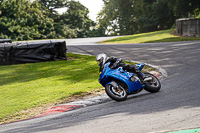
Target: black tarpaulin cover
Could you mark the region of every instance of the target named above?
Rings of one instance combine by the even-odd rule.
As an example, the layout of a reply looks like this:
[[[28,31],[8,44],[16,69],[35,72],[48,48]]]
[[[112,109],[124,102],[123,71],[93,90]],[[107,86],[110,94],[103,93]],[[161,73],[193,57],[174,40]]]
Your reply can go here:
[[[31,63],[49,61],[53,61],[57,59],[66,60],[66,52],[67,50],[65,41],[61,42],[43,41],[33,41],[35,42],[30,42],[12,43],[6,43],[0,44],[0,65],[18,64],[25,63]]]
[[[6,43],[4,42],[12,43],[12,40],[10,39],[0,39],[0,43]]]
[[[12,52],[10,52],[12,48],[13,45],[11,44],[1,44],[0,42],[0,65],[5,65],[10,64],[11,58],[10,53]]]

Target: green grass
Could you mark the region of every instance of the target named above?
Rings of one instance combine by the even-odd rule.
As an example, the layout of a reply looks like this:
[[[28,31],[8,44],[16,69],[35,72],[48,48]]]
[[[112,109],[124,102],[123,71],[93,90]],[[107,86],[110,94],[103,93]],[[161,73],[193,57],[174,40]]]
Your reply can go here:
[[[15,114],[18,115],[17,113],[24,110],[41,106],[45,104],[57,102],[57,101],[62,99],[69,98],[73,95],[79,95],[85,92],[96,90],[103,87],[98,83],[98,66],[95,60],[95,56],[90,56],[74,54],[68,53],[67,55],[69,60],[35,63],[31,63],[15,65],[0,66],[0,78],[1,76],[0,85],[0,121],[6,118]],[[135,63],[125,62],[131,64]]]
[[[102,87],[98,82],[98,66],[96,62],[94,56],[88,56],[71,54],[67,54],[69,58],[73,56],[74,60],[62,61],[46,62],[15,65],[4,66],[0,66],[0,78],[1,76],[0,85],[0,119],[20,111],[35,107],[41,106],[41,105],[59,100],[67,97],[71,97],[72,94],[76,95],[85,92]]]
[[[185,37],[175,36],[171,34],[170,34],[173,30],[171,29],[169,30],[165,30],[152,32],[146,33],[136,34],[128,36],[121,37],[113,39],[107,40],[99,43],[110,44],[130,44],[141,43],[145,43],[162,42],[168,42],[185,41],[189,41],[200,40],[200,37]]]

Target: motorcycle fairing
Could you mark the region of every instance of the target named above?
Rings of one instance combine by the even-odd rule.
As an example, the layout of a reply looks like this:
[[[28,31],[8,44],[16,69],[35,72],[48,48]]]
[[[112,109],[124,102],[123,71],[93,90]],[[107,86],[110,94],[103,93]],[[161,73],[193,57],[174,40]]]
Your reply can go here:
[[[135,65],[141,72],[145,64],[143,63],[138,64]]]
[[[129,81],[130,77],[134,75],[133,73],[129,73],[125,71],[120,67],[116,69],[111,69],[108,67],[110,63],[106,63],[108,64],[105,64],[104,68],[101,74],[100,75],[99,81],[102,86],[104,86],[104,87],[112,81],[113,79],[124,82],[127,85],[128,89],[128,93],[130,93],[137,90],[141,89],[143,87],[140,82],[141,81],[136,80],[135,82]]]

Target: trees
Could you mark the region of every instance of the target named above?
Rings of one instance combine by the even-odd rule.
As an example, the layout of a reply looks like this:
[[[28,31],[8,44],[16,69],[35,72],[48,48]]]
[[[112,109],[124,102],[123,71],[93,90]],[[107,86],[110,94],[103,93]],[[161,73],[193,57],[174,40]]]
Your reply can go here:
[[[59,8],[66,7],[67,3],[67,0],[38,0],[39,3],[41,3],[41,6],[46,8],[50,10],[55,10],[53,9]]]
[[[65,13],[60,16],[60,21],[64,21],[62,22],[70,27],[68,28],[75,29],[77,33],[77,37],[87,37],[90,30],[90,26],[91,27],[95,25],[93,21],[89,18],[88,13],[89,13],[88,9],[79,2],[72,1],[68,2],[68,9]]]
[[[60,16],[59,15],[55,9],[66,7],[67,7],[68,3],[68,0],[37,0],[41,5],[42,8],[48,12],[46,15],[51,18],[54,19],[58,19],[56,18]]]
[[[15,40],[30,40],[35,39],[52,38],[56,35],[55,34],[53,26],[53,19],[49,18],[46,16],[44,11],[39,9],[41,8],[40,4],[36,1],[35,0],[32,4],[30,1],[26,0],[2,0],[4,1],[0,1],[0,12],[1,10],[0,19],[0,38],[11,38]]]
[[[168,2],[169,6],[171,6],[173,9],[174,14],[176,18],[192,17],[197,17],[200,13],[200,2],[197,0],[173,0],[175,1],[170,1]]]
[[[91,28],[95,26],[95,23],[88,17],[88,13],[89,13],[88,9],[79,2],[74,1],[72,0],[73,1],[68,1],[66,5],[67,5],[67,10],[62,15],[58,15],[58,13],[54,18],[55,30],[58,35],[61,35],[66,38],[66,37],[69,38],[79,37],[79,38],[91,36],[92,35],[93,37],[93,34],[91,34],[92,30]]]
[[[109,34],[118,35],[116,34],[123,33],[123,30],[129,31],[129,28],[127,28],[129,24],[126,24],[130,22],[129,19],[130,15],[127,15],[131,12],[127,12],[124,10],[130,10],[129,0],[125,1],[125,2],[122,0],[103,0],[105,5],[102,11],[99,13],[98,18],[99,24],[100,22],[100,27]],[[125,7],[126,6],[128,7]]]
[[[42,39],[65,38],[85,37],[89,36],[93,36],[97,33],[90,27],[95,27],[95,23],[89,19],[88,14],[89,13],[88,9],[78,2],[73,1],[61,0],[38,0],[33,1],[29,0],[0,0],[0,38],[10,38],[14,40],[25,40]],[[61,15],[57,13],[54,9],[61,7],[68,7],[67,11]]]
[[[40,39],[63,38],[87,37],[110,35],[122,35],[153,31],[157,30],[168,29],[174,24],[176,19],[186,17],[200,17],[200,3],[196,0],[175,0],[171,1],[163,0],[103,0],[105,5],[99,14],[97,23],[94,23],[88,16],[89,10],[80,3],[73,0],[0,0],[0,38],[11,38],[14,40],[25,40]],[[62,7],[67,7],[66,12],[61,15],[57,13],[55,9]]]
[[[168,4],[166,0],[154,0],[146,1],[148,0],[144,0],[140,2],[140,8],[141,8],[139,13],[137,13],[137,16],[139,28],[139,32],[146,32],[159,30],[163,29],[167,29],[171,27],[175,21],[175,20],[173,17],[171,9],[168,6]],[[135,11],[136,13],[137,11],[137,7]],[[139,3],[138,0],[137,2]]]
[[[176,19],[184,17],[195,17],[199,15],[200,11],[200,4],[198,1],[194,0],[175,0],[171,1],[165,0],[125,0],[127,1],[121,0],[103,0],[105,5],[102,10],[99,14],[98,18],[100,23],[100,26],[105,30],[111,34],[114,33],[115,35],[118,34],[124,35],[127,34],[132,34],[136,33],[153,31],[158,30],[167,29],[171,27],[175,22]]]

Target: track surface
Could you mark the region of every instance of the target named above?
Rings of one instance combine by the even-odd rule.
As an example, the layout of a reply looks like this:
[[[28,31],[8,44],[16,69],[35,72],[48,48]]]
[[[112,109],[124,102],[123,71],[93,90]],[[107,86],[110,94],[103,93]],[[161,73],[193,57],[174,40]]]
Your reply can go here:
[[[59,114],[34,119],[0,126],[0,132],[11,133],[30,133],[35,132],[58,133],[106,133],[104,132],[114,133],[119,132],[130,133],[165,132],[180,129],[196,128],[200,126],[200,41],[188,42],[162,43],[115,45],[97,45],[94,41],[93,37],[92,41],[81,39],[66,40],[67,42],[68,52],[71,52],[95,55],[103,52],[110,56],[122,57],[123,59],[143,62],[161,67],[166,70],[168,77],[161,82],[162,85],[161,92],[153,94],[143,91],[142,93],[129,97],[126,101],[122,102],[109,101],[105,103],[83,108],[76,110]],[[103,40],[106,38],[101,38],[98,40]]]

